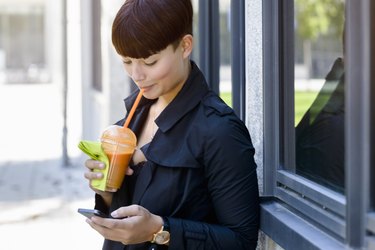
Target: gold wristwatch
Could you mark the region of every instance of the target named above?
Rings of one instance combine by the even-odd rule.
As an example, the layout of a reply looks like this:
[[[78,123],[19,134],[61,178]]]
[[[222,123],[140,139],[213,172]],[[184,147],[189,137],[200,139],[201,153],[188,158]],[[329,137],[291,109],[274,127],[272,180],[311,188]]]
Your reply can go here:
[[[163,245],[168,244],[170,240],[169,223],[167,218],[166,217],[162,217],[163,221],[163,225],[160,231],[159,231],[153,235],[153,240],[152,238],[151,243],[155,243],[159,245]]]

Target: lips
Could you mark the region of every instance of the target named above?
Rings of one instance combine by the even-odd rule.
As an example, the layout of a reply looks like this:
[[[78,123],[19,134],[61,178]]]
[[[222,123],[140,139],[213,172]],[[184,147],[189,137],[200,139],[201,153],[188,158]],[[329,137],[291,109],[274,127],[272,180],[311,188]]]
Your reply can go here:
[[[146,92],[151,89],[154,85],[151,85],[147,86],[141,86],[139,87],[145,91],[143,92]]]

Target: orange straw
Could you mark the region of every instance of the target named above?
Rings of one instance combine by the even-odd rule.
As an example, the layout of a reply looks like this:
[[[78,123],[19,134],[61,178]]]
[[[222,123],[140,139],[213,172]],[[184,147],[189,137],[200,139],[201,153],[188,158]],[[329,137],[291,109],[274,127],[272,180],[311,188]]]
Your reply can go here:
[[[144,90],[145,89],[140,89],[139,94],[137,96],[135,101],[133,105],[125,122],[123,127],[126,128],[127,128],[131,120],[133,115],[134,115],[135,110],[137,107],[143,94]]]

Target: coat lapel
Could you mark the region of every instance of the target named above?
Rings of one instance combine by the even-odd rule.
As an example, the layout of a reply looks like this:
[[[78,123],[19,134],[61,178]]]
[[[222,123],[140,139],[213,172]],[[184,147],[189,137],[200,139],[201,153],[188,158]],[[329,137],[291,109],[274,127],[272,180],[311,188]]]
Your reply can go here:
[[[159,164],[163,162],[157,160],[158,158],[155,149],[166,141],[159,137],[162,137],[179,121],[190,111],[198,105],[201,100],[208,92],[208,87],[203,75],[193,61],[192,63],[192,71],[182,89],[176,97],[165,109],[155,121],[158,125],[160,132],[164,135],[158,135],[158,131],[156,134],[154,139],[160,140],[160,143],[156,143],[156,141],[152,141],[149,146],[151,148],[142,148],[142,150],[148,160],[141,168],[135,185],[132,203],[135,204],[139,204],[153,177],[156,164]],[[157,99],[150,100],[143,97],[141,100],[129,126],[135,133],[138,137],[146,118],[150,107]],[[125,100],[126,109],[129,110],[133,104],[138,92],[138,90]],[[196,164],[183,163],[184,166],[189,165],[195,166]],[[118,123],[123,125],[125,118]],[[164,149],[164,155],[167,155],[165,148]],[[177,134],[174,138],[180,138]],[[164,164],[165,166],[169,166],[170,164]],[[174,163],[170,166],[176,166]],[[169,144],[173,146],[173,142]]]
[[[142,178],[137,178],[133,196],[133,200],[132,203],[135,204],[139,204],[141,199],[143,195],[150,183],[151,182],[154,171],[155,167],[154,169],[152,162],[147,162],[141,167],[139,175]]]

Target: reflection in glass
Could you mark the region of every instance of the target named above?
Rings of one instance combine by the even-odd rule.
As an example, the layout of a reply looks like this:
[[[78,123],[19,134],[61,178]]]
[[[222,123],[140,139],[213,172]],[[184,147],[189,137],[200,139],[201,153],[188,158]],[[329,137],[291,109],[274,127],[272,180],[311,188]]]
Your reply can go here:
[[[344,105],[345,103],[343,41],[344,0],[321,0],[308,2],[300,0],[295,0],[295,101],[296,149],[296,173],[341,193],[344,192],[345,173],[344,169],[345,147],[344,119],[345,115]]]

